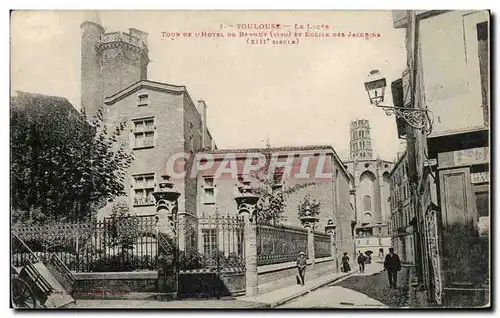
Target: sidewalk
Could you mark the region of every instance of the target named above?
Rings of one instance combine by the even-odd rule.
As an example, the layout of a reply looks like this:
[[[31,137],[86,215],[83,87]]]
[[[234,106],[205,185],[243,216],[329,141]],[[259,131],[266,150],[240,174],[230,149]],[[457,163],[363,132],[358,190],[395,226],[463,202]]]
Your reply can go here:
[[[237,298],[237,300],[262,304],[264,304],[271,308],[279,306],[311,292],[324,286],[344,278],[352,276],[359,271],[357,270],[346,273],[338,273],[327,275],[306,281],[305,286],[297,285],[287,286],[287,287],[263,294],[252,297],[242,296]]]
[[[182,300],[168,301],[146,300],[122,300],[100,299],[77,299],[75,304],[71,304],[63,308],[66,309],[92,309],[119,308],[142,309],[156,308],[173,309],[213,309],[236,308],[265,308],[269,305],[232,299],[222,299],[218,300],[214,299],[200,300]]]
[[[347,275],[335,281],[334,284],[330,284],[312,293],[308,293],[296,299],[288,301],[279,306],[281,308],[378,308],[376,309],[387,308],[387,306],[381,302],[366,295],[362,292],[339,286],[343,281],[347,280],[351,277],[371,276],[380,272],[383,270],[383,264],[374,263],[367,265],[364,273],[354,273],[350,275]],[[364,280],[370,278],[361,278]]]

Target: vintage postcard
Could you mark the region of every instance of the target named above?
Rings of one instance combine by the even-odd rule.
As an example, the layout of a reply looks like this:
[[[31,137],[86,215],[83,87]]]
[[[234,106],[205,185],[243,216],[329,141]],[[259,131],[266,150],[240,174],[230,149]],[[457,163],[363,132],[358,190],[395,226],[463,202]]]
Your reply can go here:
[[[306,11],[17,11],[11,11],[10,185],[11,251],[10,295],[12,308],[326,308],[337,309],[436,308],[490,308],[490,46],[490,12],[486,10]]]

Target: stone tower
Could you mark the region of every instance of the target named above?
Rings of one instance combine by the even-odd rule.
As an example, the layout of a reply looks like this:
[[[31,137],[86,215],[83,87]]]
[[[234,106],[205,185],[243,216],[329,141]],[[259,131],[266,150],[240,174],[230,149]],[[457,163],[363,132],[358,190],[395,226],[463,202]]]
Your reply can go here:
[[[128,33],[120,32],[105,33],[102,37],[98,47],[98,51],[101,56],[102,62],[103,97],[106,98],[141,80],[147,79],[147,66],[149,62],[147,44],[147,38],[148,34],[137,29],[131,28]]]
[[[99,41],[104,32],[104,28],[100,24],[98,13],[94,11],[86,11],[84,14],[84,21],[80,27],[82,32],[81,53],[81,106],[86,112],[89,118],[103,105],[101,75],[101,63],[100,56],[97,50]]]
[[[92,116],[101,107],[105,98],[115,94],[138,81],[147,79],[147,68],[149,61],[147,43],[147,33],[130,27],[129,32],[117,32],[105,33],[105,29],[100,24],[98,13],[86,12],[84,21],[81,25],[82,34],[81,65],[81,105],[86,111],[88,116]]]
[[[351,122],[350,129],[350,160],[364,160],[368,159],[369,160],[373,159],[373,152],[371,142],[370,129],[369,120],[360,119]]]

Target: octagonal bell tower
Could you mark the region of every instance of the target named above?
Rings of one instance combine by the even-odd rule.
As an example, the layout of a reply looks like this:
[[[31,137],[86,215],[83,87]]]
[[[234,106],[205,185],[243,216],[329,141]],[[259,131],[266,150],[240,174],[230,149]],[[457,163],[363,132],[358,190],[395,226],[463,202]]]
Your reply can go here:
[[[373,159],[373,153],[371,141],[369,121],[364,119],[360,119],[351,122],[350,129],[350,159],[353,160],[357,159],[360,160],[369,160]]]

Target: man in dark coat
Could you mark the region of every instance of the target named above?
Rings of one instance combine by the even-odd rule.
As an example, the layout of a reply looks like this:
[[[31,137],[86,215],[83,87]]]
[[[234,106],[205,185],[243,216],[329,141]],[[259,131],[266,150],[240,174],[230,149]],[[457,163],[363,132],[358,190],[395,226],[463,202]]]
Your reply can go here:
[[[386,255],[384,263],[384,268],[388,273],[389,284],[391,288],[397,288],[397,274],[401,269],[401,263],[398,255],[394,253],[394,248],[389,248],[389,254]]]
[[[299,257],[296,264],[297,266],[298,271],[298,275],[299,281],[302,286],[304,286],[305,282],[305,272],[307,265],[307,259],[305,258],[305,254],[304,252],[300,252]]]
[[[358,266],[359,264],[360,273],[364,273],[365,267],[365,261],[366,261],[365,257],[362,253],[360,250],[357,258]]]

